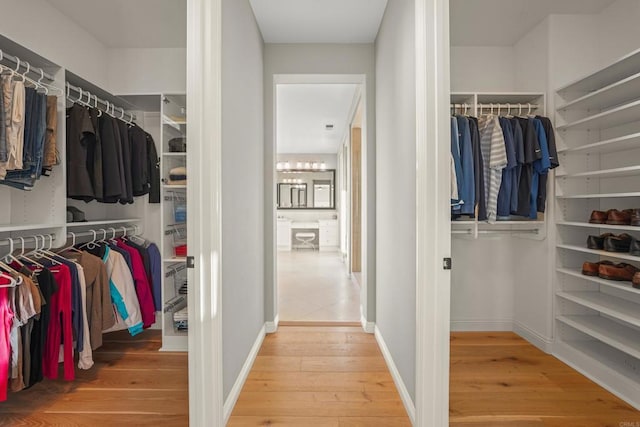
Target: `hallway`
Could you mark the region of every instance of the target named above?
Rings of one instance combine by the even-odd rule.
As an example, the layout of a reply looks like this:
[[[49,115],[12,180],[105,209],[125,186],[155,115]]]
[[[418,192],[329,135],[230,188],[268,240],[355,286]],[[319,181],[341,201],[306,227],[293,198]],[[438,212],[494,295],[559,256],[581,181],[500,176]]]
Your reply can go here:
[[[278,253],[278,291],[279,317],[280,321],[327,321],[360,322],[360,288],[348,275],[346,267],[341,260],[338,252],[322,252],[303,250]]]
[[[410,422],[379,348],[373,335],[364,333],[360,327],[279,327],[278,332],[267,336],[258,355],[227,426],[262,426],[267,425],[290,426],[323,426],[342,427],[365,426],[371,427],[380,426],[390,427],[410,426]]]

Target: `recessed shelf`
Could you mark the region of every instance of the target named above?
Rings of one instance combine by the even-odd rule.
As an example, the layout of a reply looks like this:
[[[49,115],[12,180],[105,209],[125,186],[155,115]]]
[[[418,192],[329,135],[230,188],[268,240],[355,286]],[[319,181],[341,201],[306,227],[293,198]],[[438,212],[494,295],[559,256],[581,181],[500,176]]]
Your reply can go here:
[[[640,331],[627,327],[601,316],[567,315],[556,318],[558,320],[619,350],[636,358],[640,359]]]
[[[566,93],[591,92],[607,86],[624,79],[637,73],[640,68],[640,49],[639,49],[611,63],[611,64],[559,88],[556,91],[560,93]]]
[[[595,109],[602,110],[640,98],[640,72],[611,84],[567,103],[557,108],[558,111],[565,111],[570,109],[577,110],[584,110]]]
[[[557,195],[556,198],[561,199],[585,199],[608,198],[619,198],[640,197],[640,192],[629,192],[625,193],[605,193],[583,194],[561,195]]]
[[[182,263],[186,262],[187,258],[185,257],[174,257],[170,258],[163,258],[163,262],[166,263]]]
[[[185,189],[188,187],[185,185],[170,185],[167,184],[163,185],[163,188],[168,189]]]
[[[599,292],[570,291],[559,291],[556,295],[562,298],[591,309],[636,326],[640,326],[640,305],[623,299]]]
[[[0,225],[0,233],[5,232],[24,231],[44,229],[60,228],[64,226],[64,224],[24,224],[22,225]]]
[[[640,226],[622,225],[593,224],[588,222],[566,221],[557,221],[556,223],[557,225],[574,227],[579,227],[597,229],[604,229],[626,231],[632,231],[640,232]]]
[[[611,288],[630,292],[636,294],[640,295],[640,290],[633,287],[631,282],[625,281],[615,281],[603,279],[596,276],[591,276],[583,275],[579,269],[573,269],[560,267],[555,270],[558,272],[570,276],[576,277],[594,283]]]
[[[640,165],[636,166],[631,166],[611,169],[582,172],[570,174],[556,174],[556,178],[607,178],[626,177],[631,176],[640,175]]]
[[[561,131],[574,130],[605,129],[614,127],[629,123],[636,122],[640,116],[640,100],[628,103],[594,115],[563,125],[557,127],[556,130]]]
[[[559,153],[579,153],[583,154],[600,153],[610,153],[640,148],[640,133],[635,133],[633,134],[627,135],[620,137],[601,141],[581,146],[568,148],[563,148],[558,150]]]
[[[163,152],[163,154],[161,155],[168,157],[184,157],[188,154],[185,152]]]
[[[631,255],[627,253],[613,252],[609,252],[607,251],[590,249],[582,246],[562,244],[558,244],[557,248],[598,255],[604,257],[614,258],[618,259],[622,259],[635,262],[640,262],[640,257]]]
[[[79,222],[67,223],[67,228],[73,228],[88,227],[102,225],[120,224],[131,223],[138,223],[143,221],[138,218],[133,218],[131,219],[107,220],[99,220],[95,221]]]

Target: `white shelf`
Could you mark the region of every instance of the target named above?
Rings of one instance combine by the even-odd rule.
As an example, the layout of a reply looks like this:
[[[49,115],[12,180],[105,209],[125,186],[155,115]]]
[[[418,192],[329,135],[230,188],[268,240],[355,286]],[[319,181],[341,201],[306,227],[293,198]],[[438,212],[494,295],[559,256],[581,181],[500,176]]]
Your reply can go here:
[[[609,287],[609,288],[621,290],[640,295],[640,289],[634,288],[631,282],[625,281],[615,281],[603,279],[599,277],[595,276],[591,276],[583,275],[579,269],[573,269],[560,267],[555,269],[560,273],[570,276],[576,277],[599,285]]]
[[[584,194],[562,195],[557,195],[556,198],[561,199],[584,199],[607,198],[619,198],[640,197],[640,192],[628,192],[624,193],[604,193]]]
[[[606,129],[629,123],[636,122],[640,116],[640,99],[636,101],[622,105],[600,113],[563,125],[557,127],[556,130],[561,131],[574,130]]]
[[[570,109],[577,110],[585,110],[596,109],[600,111],[618,105],[640,98],[640,72],[611,84],[567,103],[557,108],[558,111],[565,111]]]
[[[187,259],[185,258],[187,257],[173,257],[169,258],[163,258],[163,262],[166,263],[185,263]]]
[[[476,221],[472,220],[452,220],[451,223],[452,226],[457,225],[465,225],[467,226],[476,224]]]
[[[611,252],[607,251],[590,249],[585,247],[574,245],[562,244],[558,244],[557,247],[558,248],[580,252],[598,255],[602,257],[621,259],[634,262],[640,262],[640,257],[631,255],[627,253],[621,252]]]
[[[130,218],[132,219],[109,220],[102,220],[83,222],[79,222],[67,223],[67,228],[73,228],[88,227],[102,225],[120,224],[131,223],[137,223],[142,222],[142,219],[136,218]]]
[[[627,327],[601,316],[589,316],[568,315],[564,316],[558,316],[558,320],[619,350],[636,358],[640,359],[640,331]]]
[[[185,152],[163,152],[163,154],[161,155],[168,157],[186,157],[187,153]]]
[[[555,222],[557,225],[575,227],[579,227],[597,229],[604,229],[624,231],[635,231],[640,232],[640,226],[622,225],[593,224],[586,222],[560,221]]]
[[[613,62],[609,65],[574,81],[558,89],[557,92],[562,93],[591,92],[598,90],[637,73],[640,68],[640,49],[639,49]]]
[[[188,187],[185,185],[169,185],[165,184],[164,186],[163,184],[163,188],[168,189],[185,189]]]
[[[607,178],[626,177],[638,175],[640,174],[640,165],[636,166],[631,166],[611,169],[582,172],[570,174],[556,174],[556,178]]]
[[[615,297],[599,292],[570,291],[559,291],[557,296],[594,310],[630,324],[636,326],[640,327],[640,305],[620,298]]]
[[[162,123],[175,129],[182,132],[183,131],[183,127],[187,125],[187,120],[185,119],[175,120],[163,114],[162,119]]]
[[[481,226],[490,226],[511,225],[526,225],[541,226],[545,224],[545,221],[537,220],[528,220],[498,220],[492,223],[490,223],[483,221],[477,222]]]
[[[35,230],[48,229],[59,228],[64,227],[64,224],[25,224],[21,225],[0,225],[0,233],[5,232],[24,231]]]
[[[635,133],[633,134],[627,135],[620,137],[601,141],[581,146],[568,148],[563,148],[558,150],[559,153],[581,153],[585,154],[598,153],[610,153],[640,148],[640,133]]]

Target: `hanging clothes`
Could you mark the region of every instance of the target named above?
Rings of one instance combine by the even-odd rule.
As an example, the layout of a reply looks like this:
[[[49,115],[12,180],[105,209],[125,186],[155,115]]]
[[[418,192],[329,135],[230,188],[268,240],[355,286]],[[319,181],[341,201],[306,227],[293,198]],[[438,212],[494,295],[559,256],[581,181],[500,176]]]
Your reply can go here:
[[[559,161],[555,138],[555,133],[550,119],[546,117],[536,116],[536,119],[541,120],[547,142],[549,151],[550,169],[556,169],[559,165]],[[545,211],[547,194],[547,188],[548,174],[540,175],[537,204],[538,212],[544,213]]]
[[[479,123],[481,138],[481,147],[484,163],[485,195],[487,202],[487,220],[491,222],[497,220],[497,203],[502,177],[502,170],[507,166],[507,159],[504,139],[498,117],[493,115],[487,115],[479,118]]]
[[[473,149],[469,121],[468,117],[460,116],[456,116],[458,127],[458,138],[463,181],[462,194],[460,197],[465,202],[461,208],[461,214],[475,216],[476,195],[474,179],[475,175]]]
[[[517,163],[514,136],[510,121],[504,117],[500,117],[499,121],[502,131],[505,143],[505,147],[507,159],[507,163],[502,172],[502,180],[498,196],[497,213],[497,218],[506,219],[510,218],[511,208],[512,187],[514,183],[513,177]]]

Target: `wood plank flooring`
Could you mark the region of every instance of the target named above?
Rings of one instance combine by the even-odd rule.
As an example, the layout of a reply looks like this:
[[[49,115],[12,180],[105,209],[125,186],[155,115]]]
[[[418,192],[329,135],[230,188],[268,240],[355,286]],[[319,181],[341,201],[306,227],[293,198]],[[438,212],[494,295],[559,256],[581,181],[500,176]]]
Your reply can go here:
[[[105,334],[103,347],[94,353],[95,367],[86,371],[76,369],[76,378],[73,382],[46,380],[30,389],[17,393],[10,393],[7,402],[0,402],[0,426],[188,426],[188,357],[186,353],[160,353],[161,340],[160,331],[148,330],[136,337],[130,337],[127,332]]]
[[[640,413],[627,404],[552,356],[546,354],[513,333],[466,332],[452,334],[451,347],[451,358],[450,427],[508,426],[529,427],[640,427]]]
[[[298,326],[281,326],[276,334],[267,336],[235,407],[228,425],[237,427],[252,426],[317,426],[338,427],[383,426],[398,427],[411,425],[387,367],[373,335],[364,333],[360,327]]]
[[[409,421],[384,361],[373,336],[362,332],[360,328],[331,326],[313,327],[288,326],[267,337],[232,415],[229,426],[329,426],[334,427],[409,426]],[[640,427],[640,413],[553,357],[545,354],[513,333],[484,333],[452,333],[450,425],[454,427]],[[46,381],[28,390],[10,395],[8,401],[0,403],[0,426],[188,426],[187,353],[159,353],[160,337],[158,331],[146,331],[134,339],[125,333],[106,334],[104,347],[93,355],[97,365],[90,371],[77,371],[76,382]]]

